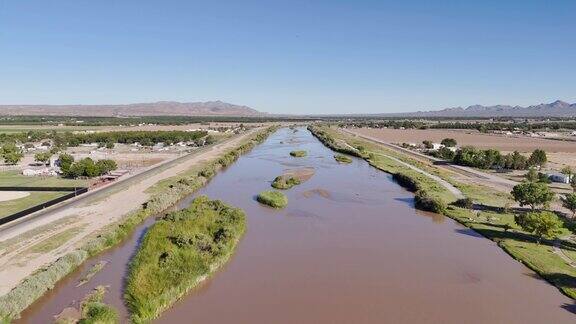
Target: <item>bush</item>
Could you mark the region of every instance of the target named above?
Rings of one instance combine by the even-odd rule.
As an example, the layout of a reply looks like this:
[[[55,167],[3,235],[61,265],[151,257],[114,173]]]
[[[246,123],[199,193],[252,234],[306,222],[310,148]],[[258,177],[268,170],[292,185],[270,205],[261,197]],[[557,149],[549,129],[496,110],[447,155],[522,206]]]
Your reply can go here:
[[[457,200],[452,204],[455,205],[455,206],[467,209],[472,209],[474,204],[472,199],[471,199],[467,197],[466,198],[462,198]]]
[[[271,185],[273,187],[277,189],[289,189],[296,185],[298,185],[302,182],[297,178],[292,176],[286,176],[282,175],[284,176],[279,176],[275,178]]]
[[[260,193],[257,197],[257,201],[261,203],[269,206],[275,208],[282,208],[286,207],[288,203],[288,199],[287,198],[283,193],[276,191],[265,191]]]
[[[400,185],[408,190],[412,192],[415,192],[421,189],[420,186],[417,181],[413,178],[403,173],[399,172],[398,173],[394,173],[392,176],[395,181]]]
[[[307,152],[303,150],[298,150],[296,151],[291,151],[290,154],[292,157],[305,157],[307,154]]]
[[[352,158],[349,157],[345,155],[340,154],[336,154],[335,156],[334,154],[334,159],[339,162],[342,163],[351,163],[353,162]]]
[[[440,214],[445,214],[447,207],[445,203],[437,198],[431,197],[426,191],[422,190],[417,190],[415,197],[415,207],[422,210],[434,212]]]

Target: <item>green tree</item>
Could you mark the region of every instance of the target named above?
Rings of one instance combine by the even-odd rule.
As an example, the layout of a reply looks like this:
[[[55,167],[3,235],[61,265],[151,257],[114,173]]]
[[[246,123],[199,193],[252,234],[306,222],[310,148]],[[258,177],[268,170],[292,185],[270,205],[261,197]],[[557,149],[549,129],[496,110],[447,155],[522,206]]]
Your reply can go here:
[[[570,184],[574,192],[576,192],[576,175],[574,175],[571,177]]]
[[[537,149],[532,152],[532,153],[528,160],[528,164],[531,166],[543,167],[546,164],[547,160],[547,156],[545,151],[541,149]]]
[[[557,237],[563,224],[556,214],[548,211],[543,211],[539,212],[532,212],[522,215],[516,215],[514,219],[517,224],[525,231],[535,234],[537,237],[537,242],[539,245],[542,238],[547,238],[551,239]]]
[[[40,163],[47,164],[47,163],[50,159],[52,155],[50,152],[39,152],[41,153],[36,153],[34,156],[35,161],[36,161]]]
[[[69,172],[71,166],[74,162],[74,157],[71,155],[66,153],[62,153],[61,155],[60,153],[58,160],[58,164],[62,172],[65,177],[74,177],[71,175],[67,173]]]
[[[451,138],[444,138],[440,143],[446,147],[455,147],[457,145],[457,141],[455,139]]]
[[[573,217],[576,216],[576,193],[570,193],[572,194],[567,194],[563,197],[561,198],[563,207],[567,208],[569,210],[573,213]]]
[[[434,147],[432,142],[428,140],[424,140],[422,143],[426,149],[432,149]]]
[[[0,149],[0,156],[5,160],[3,161],[7,164],[14,165],[18,163],[23,157],[23,154],[19,148],[13,143],[8,143],[3,145]]]
[[[560,172],[563,174],[569,176],[567,177],[571,177],[573,173],[573,171],[571,167],[572,166],[566,166],[562,168]]]
[[[537,182],[539,178],[538,175],[538,173],[535,168],[531,167],[525,175],[526,180],[530,182]]]
[[[102,175],[117,169],[117,163],[113,160],[107,159],[103,159],[105,160],[100,160],[96,162],[96,166],[98,170],[99,175]]]
[[[539,206],[548,206],[550,202],[552,202],[554,198],[554,194],[545,183],[536,182],[523,182],[523,183],[516,185],[513,189],[511,193],[515,200],[522,206],[529,205],[533,211]]]

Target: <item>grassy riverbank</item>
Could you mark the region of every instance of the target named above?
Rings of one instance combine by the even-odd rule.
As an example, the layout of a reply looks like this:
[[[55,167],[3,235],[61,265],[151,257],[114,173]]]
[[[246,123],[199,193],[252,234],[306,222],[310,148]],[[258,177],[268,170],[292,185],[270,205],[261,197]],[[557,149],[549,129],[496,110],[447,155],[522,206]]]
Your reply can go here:
[[[89,258],[117,244],[127,237],[144,219],[162,212],[175,204],[181,199],[200,188],[215,175],[218,170],[231,164],[241,155],[248,152],[257,145],[265,140],[272,132],[276,131],[278,127],[272,126],[252,134],[236,146],[219,157],[200,164],[186,172],[157,184],[152,190],[153,194],[147,203],[127,215],[120,221],[109,225],[91,237],[78,249],[65,255],[49,265],[36,272],[24,280],[10,292],[0,297],[0,321],[10,322],[11,318],[18,318],[19,314],[47,291],[53,288],[55,284]]]
[[[514,213],[505,210],[504,206],[510,203],[510,194],[472,183],[462,183],[451,177],[449,173],[431,164],[427,164],[373,142],[346,134],[331,128],[315,126],[309,128],[317,138],[330,148],[336,151],[349,153],[364,158],[373,166],[381,170],[392,174],[398,183],[412,191],[424,190],[428,196],[432,196],[447,207],[442,210],[443,214],[474,230],[494,242],[515,259],[529,267],[568,296],[576,299],[576,269],[563,259],[555,250],[555,246],[568,255],[576,256],[576,244],[570,241],[560,239],[555,241],[545,240],[539,245],[535,236],[524,231],[514,223]],[[476,203],[484,205],[486,210],[472,210],[451,205],[454,201],[454,197],[437,182],[385,156],[393,157],[427,172],[438,176],[461,190],[465,196],[471,199]],[[560,236],[565,236],[571,232],[564,227]]]
[[[148,230],[136,255],[131,263],[126,288],[126,301],[132,313],[133,322],[144,322],[155,318],[213,271],[229,259],[245,230],[246,222],[244,212],[239,209],[233,208],[217,200],[209,200],[205,195],[195,199],[188,209],[170,213],[157,222]]]

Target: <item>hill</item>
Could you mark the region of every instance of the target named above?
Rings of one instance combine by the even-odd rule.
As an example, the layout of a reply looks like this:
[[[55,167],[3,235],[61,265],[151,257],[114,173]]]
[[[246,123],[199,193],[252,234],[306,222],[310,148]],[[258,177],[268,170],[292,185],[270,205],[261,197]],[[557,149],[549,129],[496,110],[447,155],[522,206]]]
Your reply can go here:
[[[381,116],[417,117],[576,117],[576,103],[571,104],[558,100],[554,102],[546,104],[542,104],[525,107],[518,106],[500,105],[489,106],[475,105],[464,108],[461,107],[451,108],[435,111],[421,111],[410,113],[381,114]]]
[[[220,101],[197,102],[185,103],[169,101],[162,101],[151,103],[140,103],[121,105],[0,105],[0,115],[21,116],[75,116],[114,117],[143,116],[256,116],[264,114],[247,106],[236,105]]]

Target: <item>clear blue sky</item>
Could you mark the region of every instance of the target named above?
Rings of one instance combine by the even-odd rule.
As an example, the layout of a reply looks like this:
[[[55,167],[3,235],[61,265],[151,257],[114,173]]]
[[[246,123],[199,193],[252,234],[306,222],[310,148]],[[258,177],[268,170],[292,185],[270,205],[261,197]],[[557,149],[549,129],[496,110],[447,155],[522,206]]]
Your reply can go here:
[[[561,99],[576,103],[576,4],[575,0],[391,1],[361,1],[343,0],[321,1],[216,1],[212,1],[0,0],[0,104],[73,104],[128,103],[164,100],[189,101],[219,100],[248,105],[260,110],[276,113],[312,113],[393,112],[496,103],[527,105]]]

